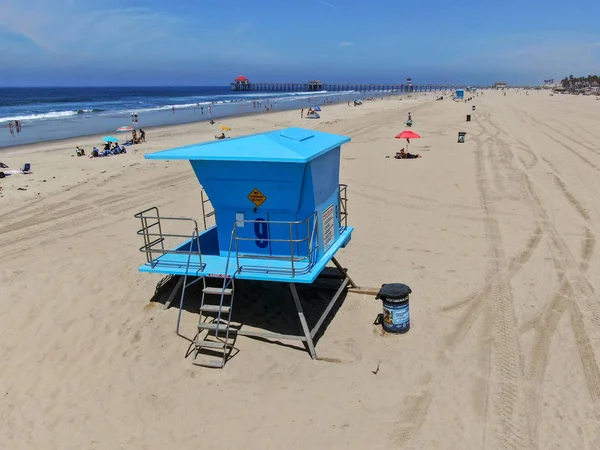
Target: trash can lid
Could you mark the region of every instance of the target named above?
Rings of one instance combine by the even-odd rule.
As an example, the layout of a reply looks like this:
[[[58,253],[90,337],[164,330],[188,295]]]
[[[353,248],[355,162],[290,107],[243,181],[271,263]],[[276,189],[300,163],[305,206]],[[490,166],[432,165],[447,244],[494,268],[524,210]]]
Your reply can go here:
[[[412,291],[408,285],[400,283],[391,283],[387,284],[383,284],[375,298],[378,299],[396,299],[403,298],[409,295]]]

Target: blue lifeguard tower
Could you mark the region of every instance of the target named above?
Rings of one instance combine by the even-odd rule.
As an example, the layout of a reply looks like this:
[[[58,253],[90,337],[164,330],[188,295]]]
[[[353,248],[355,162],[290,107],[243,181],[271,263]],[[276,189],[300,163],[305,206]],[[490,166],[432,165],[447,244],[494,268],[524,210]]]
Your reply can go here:
[[[456,99],[460,100],[464,99],[464,89],[457,89],[456,92]]]
[[[333,255],[350,242],[353,228],[347,225],[346,186],[339,184],[340,157],[341,145],[350,141],[349,137],[297,128],[288,128],[261,134],[197,144],[145,155],[147,159],[189,160],[203,190],[200,198],[204,219],[204,230],[200,230],[195,219],[160,216],[158,208],[152,207],[135,215],[143,224],[138,234],[144,237],[144,245],[139,249],[146,254],[146,262],[139,271],[179,276],[179,280],[165,307],[169,306],[181,287],[177,333],[178,333],[186,288],[199,281],[203,284],[198,330],[191,344],[194,364],[223,368],[231,351],[229,333],[275,339],[293,339],[305,342],[313,360],[316,356],[313,339],[337,300],[346,287],[357,287]],[[253,280],[288,283],[300,320],[303,335],[285,335],[230,327],[236,280]],[[308,328],[296,287],[297,283],[309,284],[314,282],[330,261],[340,272],[341,284],[312,330]],[[191,230],[189,234],[166,233],[166,222],[189,222]],[[201,362],[198,357],[204,350],[222,352],[222,359]],[[167,248],[166,238],[186,238],[172,248]],[[206,217],[215,217],[216,226],[206,228]],[[210,286],[210,279],[219,279],[219,287]],[[207,212],[206,207],[210,203],[214,209]],[[219,303],[209,304],[211,296]]]

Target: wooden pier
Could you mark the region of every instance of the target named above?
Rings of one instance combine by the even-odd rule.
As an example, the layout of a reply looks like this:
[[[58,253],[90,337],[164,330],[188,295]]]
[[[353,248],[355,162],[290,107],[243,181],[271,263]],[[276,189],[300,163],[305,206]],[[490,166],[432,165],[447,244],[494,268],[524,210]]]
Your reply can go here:
[[[276,82],[250,82],[247,78],[240,76],[230,84],[232,91],[259,92],[317,92],[321,91],[336,92],[352,91],[365,92],[395,92],[399,93],[420,92],[428,92],[452,90],[468,87],[463,85],[443,84],[423,84],[419,85],[407,84],[364,84],[342,83],[329,83],[318,81],[282,83]],[[473,86],[472,87],[481,88],[484,86]]]

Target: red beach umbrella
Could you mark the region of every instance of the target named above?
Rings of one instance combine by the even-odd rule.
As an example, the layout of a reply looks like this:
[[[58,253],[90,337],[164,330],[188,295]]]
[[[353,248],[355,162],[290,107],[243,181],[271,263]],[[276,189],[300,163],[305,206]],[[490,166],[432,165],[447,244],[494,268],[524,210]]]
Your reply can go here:
[[[410,139],[411,139],[421,138],[421,136],[413,131],[405,130],[396,136],[396,138],[403,139],[407,139],[407,151],[408,149],[408,144],[410,144],[409,138]]]
[[[396,138],[403,139],[410,139],[421,138],[421,136],[413,131],[405,130],[396,136]]]

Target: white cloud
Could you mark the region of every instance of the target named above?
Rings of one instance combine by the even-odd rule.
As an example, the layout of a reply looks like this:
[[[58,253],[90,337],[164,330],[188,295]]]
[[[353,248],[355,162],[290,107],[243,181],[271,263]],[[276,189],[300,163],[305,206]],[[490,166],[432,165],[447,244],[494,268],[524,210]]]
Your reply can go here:
[[[216,27],[215,22],[208,17],[178,15],[142,6],[123,6],[124,2],[119,0],[28,0],[25,12],[22,0],[0,0],[0,31],[25,38],[39,48],[46,58],[45,63],[56,67],[91,66],[108,63],[116,65],[130,64],[147,67],[152,64],[180,64],[199,67],[212,61],[225,61],[234,59],[240,63],[258,61],[262,63],[285,58],[247,37],[252,25],[249,21],[235,21]],[[42,65],[43,57],[29,62],[24,54],[21,59],[28,66]],[[10,56],[3,51],[0,55],[0,65]],[[246,46],[239,46],[239,39],[243,34]],[[207,35],[217,44],[212,45],[206,39]],[[251,56],[247,51],[247,45],[254,49]]]

